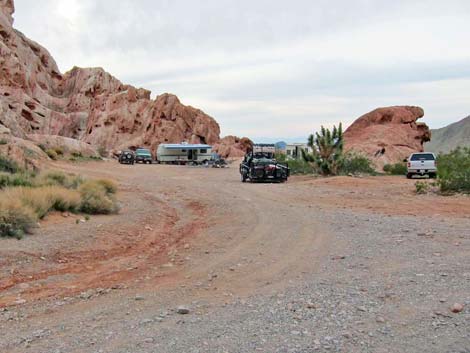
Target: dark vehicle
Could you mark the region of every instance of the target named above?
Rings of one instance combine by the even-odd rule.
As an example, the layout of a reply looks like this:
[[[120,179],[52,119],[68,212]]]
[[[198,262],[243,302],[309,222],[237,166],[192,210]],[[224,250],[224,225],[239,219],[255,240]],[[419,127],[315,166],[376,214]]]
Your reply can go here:
[[[131,151],[122,151],[119,156],[119,163],[122,164],[129,164],[133,165],[135,162],[135,156],[133,152]]]
[[[275,158],[275,145],[267,144],[255,144],[252,151],[246,154],[240,166],[241,181],[245,183],[248,179],[251,182],[261,181],[278,182],[286,182],[290,174],[290,170],[286,164],[279,163]]]
[[[136,158],[135,156],[136,163],[146,163],[151,164],[153,160],[152,157],[151,152],[147,149],[140,148],[142,149],[136,149]]]

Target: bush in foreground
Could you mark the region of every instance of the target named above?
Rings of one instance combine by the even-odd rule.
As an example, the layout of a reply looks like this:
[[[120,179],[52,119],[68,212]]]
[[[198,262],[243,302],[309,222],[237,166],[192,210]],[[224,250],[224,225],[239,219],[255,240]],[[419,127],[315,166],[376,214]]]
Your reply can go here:
[[[82,199],[80,209],[82,212],[90,214],[109,214],[117,212],[119,208],[118,207],[117,201],[114,195],[116,188],[113,184],[112,186],[109,181],[103,183],[103,180],[99,180],[95,181],[88,181],[80,186],[79,191]]]
[[[457,149],[447,154],[440,154],[437,159],[438,173],[438,182],[441,192],[448,193],[455,192],[470,193],[470,148],[457,148]]]
[[[36,225],[37,221],[37,217],[34,211],[30,208],[24,205],[20,200],[14,199],[0,199],[0,236],[5,237],[15,237],[19,239],[23,237],[24,234],[29,233]]]
[[[375,171],[370,160],[366,157],[362,155],[354,153],[347,153],[344,157],[340,164],[339,170],[340,174],[346,175],[353,174],[375,174]]]
[[[28,186],[32,186],[33,184],[33,176],[29,174],[25,173],[17,173],[13,174],[7,173],[0,173],[0,189],[3,189],[9,187]]]

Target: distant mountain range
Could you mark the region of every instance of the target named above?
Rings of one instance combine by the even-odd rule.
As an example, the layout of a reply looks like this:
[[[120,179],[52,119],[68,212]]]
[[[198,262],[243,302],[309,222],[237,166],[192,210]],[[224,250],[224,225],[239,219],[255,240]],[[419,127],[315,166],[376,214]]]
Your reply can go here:
[[[435,152],[437,153],[442,152],[446,153],[458,147],[470,147],[470,115],[462,120],[439,129],[431,130],[432,135],[430,142],[425,144],[425,150],[431,152]]]

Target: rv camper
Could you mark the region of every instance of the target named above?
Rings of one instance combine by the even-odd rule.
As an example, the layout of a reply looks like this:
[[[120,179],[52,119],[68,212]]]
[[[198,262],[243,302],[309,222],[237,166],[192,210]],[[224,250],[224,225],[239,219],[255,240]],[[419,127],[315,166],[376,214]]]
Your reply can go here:
[[[185,164],[189,163],[200,164],[206,163],[212,159],[212,146],[203,144],[186,144],[160,144],[157,150],[157,159],[158,163],[171,164]]]

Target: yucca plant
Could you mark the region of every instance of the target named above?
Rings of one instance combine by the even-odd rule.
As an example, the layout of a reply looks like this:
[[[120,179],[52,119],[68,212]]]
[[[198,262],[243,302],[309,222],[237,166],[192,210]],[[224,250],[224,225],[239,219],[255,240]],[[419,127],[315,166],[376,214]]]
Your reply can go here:
[[[323,175],[335,175],[339,174],[343,158],[343,137],[342,124],[340,123],[338,127],[334,126],[332,130],[330,130],[322,126],[320,132],[321,133],[311,134],[308,139],[308,145],[312,148],[313,152],[312,153],[308,153],[302,149],[302,156],[305,161],[313,164],[316,170]]]

